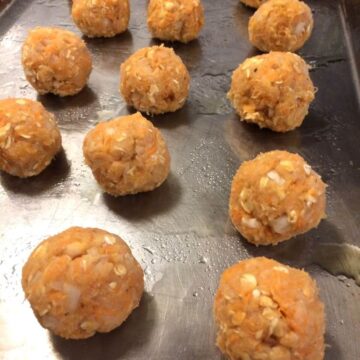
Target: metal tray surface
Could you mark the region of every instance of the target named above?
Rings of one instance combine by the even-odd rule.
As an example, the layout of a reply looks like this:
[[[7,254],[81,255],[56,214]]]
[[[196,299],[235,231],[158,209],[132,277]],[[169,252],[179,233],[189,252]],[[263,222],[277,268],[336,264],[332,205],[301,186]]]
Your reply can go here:
[[[187,45],[173,44],[176,52],[182,57],[192,75],[191,94],[186,106],[176,113],[153,117],[152,121],[163,133],[168,143],[172,157],[172,172],[165,184],[153,192],[116,199],[102,193],[83,161],[82,144],[84,134],[99,121],[132,112],[124,103],[118,92],[119,64],[136,50],[158,42],[151,39],[146,27],[146,0],[131,0],[132,11],[129,31],[112,39],[85,39],[93,55],[94,69],[87,88],[75,97],[38,96],[25,80],[20,63],[20,48],[28,30],[37,25],[61,26],[79,33],[69,15],[71,1],[51,0],[1,1],[0,36],[0,97],[21,96],[40,100],[48,110],[56,114],[62,132],[64,150],[44,173],[34,178],[23,180],[2,174],[0,178],[0,356],[1,360],[28,359],[77,359],[96,360],[139,359],[222,359],[215,345],[215,329],[212,318],[212,303],[220,274],[225,268],[241,259],[263,255],[309,271],[317,280],[326,309],[327,320],[326,343],[326,360],[360,360],[359,334],[360,330],[360,289],[353,280],[332,276],[317,265],[315,255],[323,243],[346,243],[360,245],[359,221],[360,217],[360,109],[356,89],[359,80],[356,76],[360,33],[358,20],[359,1],[309,0],[315,19],[315,29],[312,38],[299,53],[312,65],[311,77],[319,90],[302,127],[287,134],[278,134],[240,122],[226,99],[231,73],[244,59],[257,53],[247,40],[247,22],[252,10],[241,5],[238,0],[203,0],[206,12],[206,25],[199,39]],[[22,266],[33,248],[42,240],[73,225],[99,227],[120,235],[129,243],[146,272],[146,292],[139,307],[121,327],[111,333],[98,335],[84,341],[67,341],[52,335],[40,327],[23,296],[20,283]],[[301,154],[321,174],[328,185],[328,216],[317,229],[275,247],[257,248],[245,242],[234,230],[228,218],[228,200],[231,180],[241,162],[252,158],[260,152],[283,148]]]

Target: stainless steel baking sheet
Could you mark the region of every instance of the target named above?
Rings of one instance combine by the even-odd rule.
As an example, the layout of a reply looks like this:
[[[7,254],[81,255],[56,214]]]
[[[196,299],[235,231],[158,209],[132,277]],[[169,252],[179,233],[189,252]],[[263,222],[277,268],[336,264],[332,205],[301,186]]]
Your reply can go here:
[[[203,0],[206,11],[206,25],[199,39],[187,45],[173,44],[175,50],[187,65],[192,76],[191,95],[185,107],[177,113],[153,117],[152,122],[161,129],[169,145],[172,157],[172,172],[166,183],[154,192],[117,199],[103,194],[83,161],[82,144],[84,134],[99,121],[131,112],[118,93],[119,64],[136,50],[154,43],[146,29],[146,0],[131,0],[132,11],[129,32],[111,39],[85,39],[93,55],[94,69],[87,88],[77,96],[66,98],[51,96],[38,96],[25,80],[20,64],[20,48],[28,30],[37,25],[60,26],[78,32],[69,15],[70,0],[17,0],[0,2],[0,97],[19,96],[40,100],[48,110],[56,114],[62,131],[64,150],[44,173],[32,179],[22,180],[2,174],[0,180],[0,357],[4,360],[59,359],[113,360],[122,359],[220,359],[221,355],[215,346],[215,330],[212,318],[212,302],[220,273],[228,266],[239,260],[252,256],[264,255],[307,270],[316,278],[326,305],[327,323],[326,341],[328,345],[326,360],[360,360],[360,289],[353,280],[331,275],[316,264],[316,255],[320,245],[327,243],[346,243],[360,245],[359,227],[360,213],[360,116],[357,73],[359,61],[359,1],[312,0],[308,1],[314,12],[315,28],[312,38],[299,53],[312,65],[311,76],[319,91],[302,128],[286,134],[278,134],[240,122],[226,99],[232,71],[247,57],[256,54],[247,39],[247,21],[253,11],[241,5],[238,0]],[[22,265],[33,248],[43,239],[73,225],[99,227],[118,234],[130,244],[146,272],[146,292],[140,306],[118,330],[82,341],[67,341],[51,335],[38,324],[23,296],[20,282]],[[231,179],[241,162],[271,149],[284,149],[301,154],[323,177],[328,184],[328,218],[320,224],[319,228],[276,247],[257,248],[246,243],[232,228],[227,211]]]

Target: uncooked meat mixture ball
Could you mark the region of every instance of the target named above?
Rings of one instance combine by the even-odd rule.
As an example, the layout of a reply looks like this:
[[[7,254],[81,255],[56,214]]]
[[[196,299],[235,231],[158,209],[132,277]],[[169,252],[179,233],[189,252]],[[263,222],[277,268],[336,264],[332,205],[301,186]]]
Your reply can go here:
[[[123,32],[127,29],[129,21],[130,13],[129,0],[73,0],[72,11],[72,17],[75,23],[84,34],[89,37],[112,37]]]
[[[315,281],[305,272],[282,264],[276,261],[261,257],[242,261],[225,270],[221,277],[214,304],[214,315],[218,327],[217,344],[220,349],[229,359],[236,360],[322,360],[324,356],[324,337],[325,325],[324,306],[319,298],[318,291]]]
[[[41,103],[26,99],[20,99],[10,98],[8,99],[0,100],[0,170],[4,171],[12,175],[20,177],[28,177],[36,175],[43,171],[48,165],[61,148],[61,135],[53,115],[45,110]]]
[[[250,7],[257,8],[261,6],[259,5],[261,5],[267,1],[269,0],[240,0],[242,3]]]
[[[259,49],[266,52],[271,51],[295,51],[302,47],[310,36],[313,28],[313,19],[311,10],[304,2],[296,0],[269,0],[259,7],[259,8],[250,19],[249,24],[249,32],[250,42]]]
[[[97,332],[108,332],[121,325],[139,304],[144,288],[143,271],[126,244],[120,237],[99,229],[73,227],[42,242],[32,253],[23,268],[22,277],[22,285],[26,296],[40,324],[55,334],[65,338],[82,339],[90,337]]]
[[[308,67],[304,60],[296,54],[279,52],[270,52],[272,53],[257,56],[247,59],[233,72],[231,87],[228,96],[233,106],[241,119],[247,122],[255,123],[262,128],[268,128],[278,132],[286,132],[300,126],[308,112],[309,106],[315,96],[315,89],[309,75]]]
[[[34,88],[41,94],[52,93],[56,95],[63,96],[73,95],[81,91],[85,86],[91,72],[92,66],[92,62],[90,54],[84,42],[76,35],[69,31],[58,28],[46,27],[38,27],[30,31],[22,49],[22,62],[25,74],[27,79]]]
[[[86,162],[91,169],[96,179],[106,192],[115,196],[131,194],[142,192],[150,191],[160,186],[166,179],[169,173],[170,167],[170,157],[167,146],[159,130],[153,126],[151,122],[145,119],[139,112],[133,115],[120,117],[110,121],[104,122],[99,124],[87,134],[84,142],[83,149]]]
[[[181,108],[184,104],[188,96],[190,83],[190,77],[188,72],[180,57],[176,55],[173,49],[162,46],[154,46],[141,49],[127,59],[121,66],[121,79],[120,90],[127,103],[142,112],[153,114],[159,114],[167,112],[173,112]]]
[[[177,41],[186,43],[196,38],[204,24],[204,11],[200,0],[150,0],[148,7],[148,16],[147,23],[150,31],[154,37],[162,40]]]
[[[272,151],[258,155],[254,160],[244,162],[237,171],[232,183],[229,212],[232,221],[237,230],[250,242],[256,245],[274,245],[316,227],[325,216],[326,195],[325,190],[326,186],[319,175],[307,164],[301,156],[284,151]]]

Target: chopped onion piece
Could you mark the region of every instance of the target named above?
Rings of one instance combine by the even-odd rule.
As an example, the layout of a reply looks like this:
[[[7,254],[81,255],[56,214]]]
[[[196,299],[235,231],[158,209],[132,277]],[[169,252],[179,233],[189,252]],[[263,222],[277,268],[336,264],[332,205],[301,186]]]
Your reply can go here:
[[[279,234],[284,234],[289,229],[290,225],[288,218],[286,215],[284,215],[272,221],[271,222],[271,226],[274,232],[278,233]]]
[[[285,182],[285,180],[275,171],[273,170],[267,173],[267,177],[279,185],[283,185]]]
[[[260,224],[258,220],[255,218],[244,218],[246,217],[242,218],[242,223],[247,226],[254,229],[259,228]]]

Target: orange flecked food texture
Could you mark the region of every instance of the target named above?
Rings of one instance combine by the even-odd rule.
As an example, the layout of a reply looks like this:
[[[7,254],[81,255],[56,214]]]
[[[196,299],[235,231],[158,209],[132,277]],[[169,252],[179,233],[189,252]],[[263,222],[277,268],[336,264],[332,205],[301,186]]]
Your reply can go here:
[[[47,167],[61,148],[61,135],[55,120],[54,115],[46,111],[42,104],[38,102],[26,99],[21,99],[9,98],[0,100],[0,170],[4,171],[12,175],[20,177],[28,177],[37,175]]]
[[[148,7],[147,23],[150,31],[154,37],[162,40],[175,41],[186,43],[198,37],[198,35],[204,24],[204,10],[200,0],[150,0]]]
[[[144,288],[143,271],[125,242],[118,236],[99,229],[73,227],[42,242],[32,253],[23,268],[22,277],[22,285],[27,299],[30,303],[35,315],[42,326],[50,330],[55,334],[65,338],[78,339],[88,338],[98,332],[108,332],[121,325],[135,308],[138,307]]]
[[[145,119],[139,112],[133,115],[121,117],[105,122],[99,124],[86,135],[83,146],[83,150],[86,162],[91,169],[96,179],[105,191],[114,196],[133,194],[150,191],[160,186],[166,179],[170,170],[170,155],[166,144],[159,130],[153,126],[151,122]]]
[[[22,62],[25,75],[30,84],[41,94],[52,93],[56,95],[63,96],[73,95],[79,93],[86,85],[92,69],[92,60],[89,52],[84,42],[78,36],[71,32],[63,29],[51,27],[37,27],[29,32],[22,48]]]
[[[252,123],[256,123],[260,128],[268,128],[274,131],[281,132],[286,132],[292,130],[301,125],[308,112],[309,107],[315,96],[315,89],[309,75],[308,66],[302,58],[296,54],[283,52],[270,52],[272,53],[256,56],[247,59],[233,72],[231,86],[228,97],[239,116],[241,120]]]
[[[130,6],[128,0],[74,0],[72,7],[72,17],[75,23],[84,34],[89,37],[112,37],[125,31],[128,27],[130,15]]]
[[[316,283],[305,271],[298,270],[269,259],[262,257],[241,261],[225,270],[221,277],[214,304],[214,315],[218,327],[217,344],[221,351],[231,360],[322,360],[324,356],[324,337],[325,325],[324,306],[319,298]]]
[[[257,8],[259,7],[267,1],[269,0],[241,0],[239,1],[246,5],[250,7]]]
[[[301,156],[284,151],[272,151],[258,155],[255,159],[245,162],[241,165],[233,179],[230,198],[229,213],[233,224],[245,239],[256,245],[274,245],[315,228],[325,216],[326,198],[325,191],[326,187],[321,178],[304,160]]]
[[[262,51],[266,52],[273,51],[289,51],[293,52],[301,48],[309,38],[312,32],[314,24],[311,10],[304,2],[296,0],[269,0],[259,7],[259,8],[250,19],[248,28],[250,41],[253,45]]]
[[[162,46],[153,46],[138,50],[123,63],[120,70],[121,74],[120,91],[128,105],[132,106],[139,111],[151,114],[159,114],[169,112],[173,112],[181,108],[185,103],[189,93],[190,81],[190,76],[186,67],[179,56],[176,55],[173,49]]]

